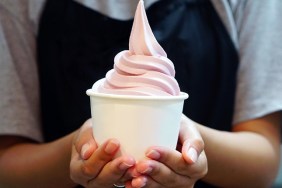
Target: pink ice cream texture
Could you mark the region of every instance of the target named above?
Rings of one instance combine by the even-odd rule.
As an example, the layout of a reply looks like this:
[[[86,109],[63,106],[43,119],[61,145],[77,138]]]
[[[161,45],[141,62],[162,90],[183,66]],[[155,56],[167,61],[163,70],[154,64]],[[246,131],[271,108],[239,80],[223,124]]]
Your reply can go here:
[[[176,96],[180,95],[180,89],[175,77],[175,71],[173,63],[167,58],[167,54],[157,41],[152,31],[148,21],[144,6],[143,0],[140,0],[136,10],[135,16],[129,41],[129,50],[122,51],[115,56],[114,61],[114,68],[106,73],[106,77],[94,83],[92,88],[95,92],[109,94],[125,95],[158,96]]]

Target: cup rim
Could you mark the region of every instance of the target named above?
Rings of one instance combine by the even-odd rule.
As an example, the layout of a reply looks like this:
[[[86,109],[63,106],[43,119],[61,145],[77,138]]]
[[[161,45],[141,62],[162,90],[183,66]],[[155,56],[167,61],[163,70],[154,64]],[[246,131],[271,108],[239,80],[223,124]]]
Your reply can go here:
[[[87,95],[91,97],[100,97],[107,98],[122,99],[126,99],[143,100],[184,100],[188,98],[189,96],[188,94],[184,92],[180,92],[180,95],[174,96],[150,96],[132,95],[127,95],[113,94],[103,93],[99,93],[92,89],[88,89],[86,92]]]

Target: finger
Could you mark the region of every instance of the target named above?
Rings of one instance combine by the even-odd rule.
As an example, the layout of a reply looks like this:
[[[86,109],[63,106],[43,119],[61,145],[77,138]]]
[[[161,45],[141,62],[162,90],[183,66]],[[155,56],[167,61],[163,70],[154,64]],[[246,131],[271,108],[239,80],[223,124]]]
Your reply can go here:
[[[168,168],[172,170],[177,174],[190,177],[195,177],[198,175],[206,173],[207,169],[207,161],[206,156],[204,152],[201,152],[200,156],[196,163],[190,164],[182,157],[182,154],[175,150],[173,150],[163,147],[152,147],[147,150],[146,155],[147,157],[151,159],[156,160],[168,167]],[[139,173],[141,173],[146,171],[145,167],[150,168],[146,166],[137,166],[136,168]],[[138,165],[142,163],[138,163],[137,165]]]
[[[141,188],[147,186],[145,187],[150,187],[152,188],[157,186],[155,185],[159,183],[154,182],[151,178],[143,175],[142,175],[140,176],[139,176],[133,179],[132,180],[130,183],[131,184],[126,184],[126,187],[129,188]],[[148,184],[148,180],[152,180],[149,182]]]
[[[152,181],[160,185],[162,185],[162,187],[177,187],[180,185],[188,185],[190,179],[187,175],[182,175],[178,174],[170,168],[162,163],[154,160],[141,160],[136,166],[137,171],[143,175],[145,175],[149,176],[152,180],[148,179],[146,181],[146,186],[153,183],[152,182]],[[132,182],[136,181],[137,177]]]
[[[173,150],[163,147],[150,147],[146,152],[146,157],[150,158],[151,159],[156,160],[162,163],[179,174],[184,175],[188,174],[187,173],[187,169],[185,168],[189,165],[186,162],[183,158],[181,153],[175,150]],[[140,172],[139,169],[138,172]]]
[[[81,158],[85,159],[85,160],[89,158],[94,151],[96,150],[97,146],[97,145],[94,138],[93,137],[92,124],[91,119],[88,119],[82,126],[79,132],[74,141],[75,148],[78,153],[80,153],[81,157]]]
[[[116,153],[119,149],[120,145],[119,141],[116,139],[109,139],[96,150],[91,156],[88,160],[84,160],[82,166],[81,166],[83,174],[86,176],[90,177],[95,178],[106,164],[113,159]]]
[[[188,165],[186,163],[186,170],[184,170],[188,173],[184,175],[179,175],[179,174],[172,171],[168,168],[161,163],[158,163],[158,161],[151,160],[144,161],[140,161],[136,166],[137,170],[143,175],[141,175],[137,177],[132,180],[132,187],[141,187],[143,186],[152,188],[157,187],[189,187],[193,186],[196,181],[197,180],[203,177],[207,174],[207,168],[206,157],[204,152],[202,152],[199,157],[199,159],[196,164]],[[146,179],[143,178],[146,177]]]
[[[200,154],[204,149],[204,142],[197,128],[196,127],[196,123],[184,116],[182,116],[180,129],[179,138],[180,141],[182,145],[182,149],[181,149],[183,156],[187,163],[192,164],[196,162],[197,161]]]
[[[88,177],[81,173],[81,167],[83,164],[83,162],[79,154],[76,150],[74,144],[72,147],[72,154],[70,164],[70,177],[74,182],[84,186],[84,187],[86,186],[88,181],[91,177]]]
[[[204,177],[207,173],[208,171],[208,167],[207,158],[205,153],[203,150],[199,156],[197,163],[193,164],[190,169],[190,177],[195,179],[199,179]]]
[[[92,134],[92,126],[90,120],[87,120],[81,127],[78,131],[73,140],[71,156],[70,167],[70,176],[73,181],[82,185],[86,185],[86,184],[90,177],[85,176],[85,174],[81,173],[83,164],[83,160],[88,158],[90,157],[82,157],[83,154],[81,156],[81,150],[84,151],[83,153],[88,153],[89,156],[96,150],[97,146],[95,142],[91,144],[91,142],[88,142],[88,139],[91,138],[93,139]],[[85,147],[87,146],[88,148]]]
[[[90,181],[89,181],[88,185],[91,187],[97,187],[101,185],[104,185],[105,187],[105,183],[110,186],[110,185],[117,184],[125,184],[125,182],[133,178],[128,174],[126,172],[128,169],[135,165],[135,161],[133,157],[129,156],[122,156],[113,160],[106,164],[99,174],[96,178]]]

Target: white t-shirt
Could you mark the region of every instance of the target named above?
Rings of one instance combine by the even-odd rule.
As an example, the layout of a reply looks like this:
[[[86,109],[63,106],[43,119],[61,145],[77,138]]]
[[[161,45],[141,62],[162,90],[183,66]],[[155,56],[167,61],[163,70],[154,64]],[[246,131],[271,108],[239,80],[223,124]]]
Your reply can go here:
[[[235,110],[233,124],[243,121],[259,117],[282,109],[282,22],[278,19],[282,17],[282,1],[278,0],[253,1],[251,0],[211,0],[214,6],[226,27],[229,33],[231,38],[238,50],[240,59],[239,67],[237,75],[237,86]],[[0,3],[0,135],[17,135],[33,139],[38,141],[42,141],[42,135],[40,126],[39,97],[39,85],[37,71],[35,44],[36,35],[39,17],[45,0],[2,0]],[[101,13],[116,19],[125,20],[133,18],[138,0],[75,0],[78,2]],[[159,0],[145,0],[145,5],[148,6]]]

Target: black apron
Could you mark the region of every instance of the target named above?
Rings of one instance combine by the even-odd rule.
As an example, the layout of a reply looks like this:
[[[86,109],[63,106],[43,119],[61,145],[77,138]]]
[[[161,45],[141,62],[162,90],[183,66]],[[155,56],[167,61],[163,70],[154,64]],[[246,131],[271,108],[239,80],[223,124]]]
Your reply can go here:
[[[46,4],[40,21],[38,39],[38,63],[40,78],[43,132],[46,141],[51,141],[67,134],[79,128],[86,119],[90,118],[90,103],[89,98],[85,93],[87,89],[91,88],[94,82],[104,77],[107,71],[112,69],[115,55],[122,50],[127,50],[133,20],[121,21],[110,18],[71,0],[48,0]],[[185,101],[183,113],[193,120],[202,124],[216,129],[229,131],[231,127],[234,102],[236,74],[238,63],[238,55],[232,42],[225,28],[210,1],[206,0],[161,0],[147,9],[148,20],[157,39],[175,65],[176,73],[176,78],[179,83],[181,90],[189,94],[189,98]],[[200,182],[195,187],[210,187]]]

